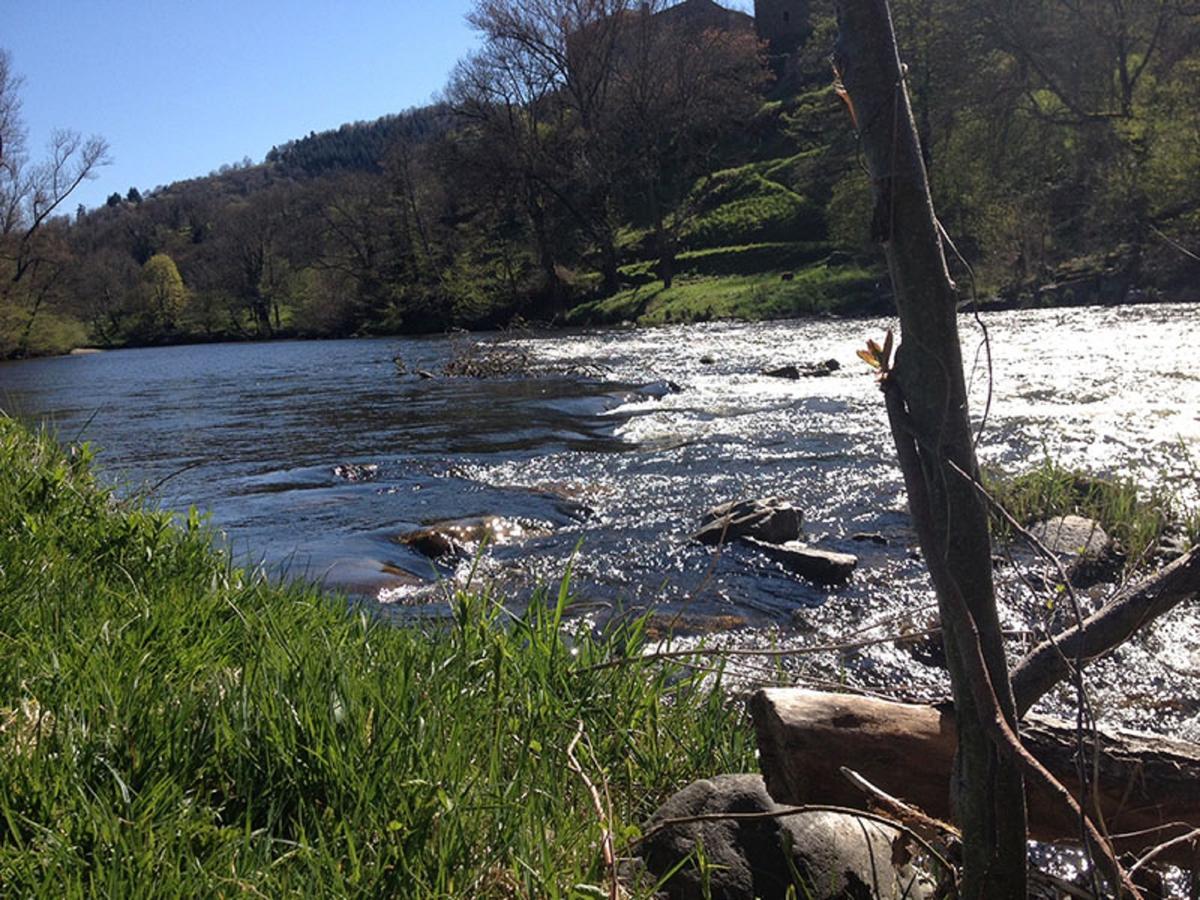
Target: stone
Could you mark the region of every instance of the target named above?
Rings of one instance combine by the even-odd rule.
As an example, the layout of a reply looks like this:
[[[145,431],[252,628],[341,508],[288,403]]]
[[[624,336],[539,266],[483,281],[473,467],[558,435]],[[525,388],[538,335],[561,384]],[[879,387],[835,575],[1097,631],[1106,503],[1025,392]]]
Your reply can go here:
[[[341,464],[333,466],[332,471],[334,475],[350,482],[356,482],[371,481],[377,477],[379,468],[378,464],[354,464]]]
[[[708,545],[715,545],[748,536],[770,544],[781,544],[798,539],[802,533],[802,513],[788,501],[778,498],[763,499],[734,501],[719,505],[705,513],[701,520],[700,529],[693,535],[694,539]]]
[[[1097,521],[1076,515],[1053,518],[1036,524],[1028,529],[1031,534],[1059,559],[1072,585],[1078,588],[1084,588],[1117,579],[1124,564],[1124,558],[1112,539]],[[1041,576],[1053,582],[1059,578],[1042,555],[1034,552],[1031,548],[1024,548],[1019,554],[1026,562],[1043,571]]]
[[[450,555],[461,556],[469,555],[485,540],[494,543],[511,543],[529,536],[529,530],[519,522],[495,516],[481,516],[430,523],[422,528],[399,535],[396,540],[432,559]]]
[[[791,364],[765,370],[761,374],[767,377],[782,378],[792,380],[797,380],[802,377],[828,377],[841,368],[841,364],[835,359],[831,359],[816,363],[807,363],[800,365]]]
[[[753,538],[741,537],[740,542],[762,553],[782,565],[790,571],[816,583],[828,586],[840,586],[847,583],[858,564],[858,558],[852,555],[813,548],[797,542],[791,542],[779,545],[767,543]]]
[[[786,365],[766,370],[761,373],[767,377],[781,378],[793,380],[798,380],[800,377],[800,369],[795,365]]]
[[[887,825],[848,813],[808,812],[782,817],[724,819],[656,826],[672,820],[731,813],[772,815],[784,809],[771,798],[760,775],[738,774],[698,780],[668,799],[649,823],[643,849],[646,866],[658,880],[677,869],[663,887],[669,900],[695,900],[710,897],[714,900],[782,900],[789,895],[819,900],[892,900],[930,897],[929,885],[908,866],[897,867],[893,862],[893,845],[901,833]],[[703,866],[695,861],[702,854]]]
[[[670,380],[660,380],[643,385],[634,390],[637,395],[654,399],[661,399],[669,395],[682,392],[683,388],[675,382]]]

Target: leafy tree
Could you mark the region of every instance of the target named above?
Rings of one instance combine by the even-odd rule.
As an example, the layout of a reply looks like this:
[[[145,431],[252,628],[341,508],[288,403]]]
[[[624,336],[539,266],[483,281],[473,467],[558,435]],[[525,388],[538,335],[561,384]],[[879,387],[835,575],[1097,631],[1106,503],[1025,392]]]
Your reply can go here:
[[[188,292],[174,260],[166,254],[158,253],[151,257],[142,268],[141,283],[144,300],[147,305],[154,325],[163,332],[169,332],[175,329],[177,320],[187,304]]]

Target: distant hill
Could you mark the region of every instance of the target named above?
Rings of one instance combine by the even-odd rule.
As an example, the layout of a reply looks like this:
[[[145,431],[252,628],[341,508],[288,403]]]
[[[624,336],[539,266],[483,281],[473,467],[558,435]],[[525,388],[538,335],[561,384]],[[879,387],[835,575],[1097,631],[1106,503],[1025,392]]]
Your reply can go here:
[[[311,132],[308,136],[273,147],[266,155],[266,162],[276,167],[281,174],[292,177],[313,176],[342,171],[378,173],[389,150],[399,142],[421,143],[444,134],[452,128],[451,111],[444,105],[431,105],[384,117],[368,122],[347,123],[338,128],[321,132]]]

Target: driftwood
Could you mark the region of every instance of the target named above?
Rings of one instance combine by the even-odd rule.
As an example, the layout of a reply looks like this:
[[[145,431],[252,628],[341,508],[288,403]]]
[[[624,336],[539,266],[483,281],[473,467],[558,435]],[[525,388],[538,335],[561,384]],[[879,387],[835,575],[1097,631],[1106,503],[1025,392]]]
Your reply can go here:
[[[828,803],[865,809],[868,799],[839,772],[844,765],[874,784],[936,818],[953,820],[949,797],[957,729],[951,709],[792,689],[770,689],[757,692],[750,702],[762,769],[770,795],[781,804]],[[1118,851],[1139,853],[1200,827],[1200,746],[1142,734],[1101,732],[1098,790],[1100,816]],[[1045,717],[1029,715],[1023,723],[1021,738],[1033,755],[1077,796],[1079,790],[1075,764],[1076,736],[1073,726]],[[1081,824],[1057,801],[1031,780],[1028,791],[1030,837],[1046,841],[1079,841]],[[1200,839],[1170,847],[1156,859],[1187,867],[1200,866]]]
[[[1183,601],[1200,595],[1200,547],[1196,547],[1167,567],[1117,597],[1083,623],[1083,630],[1073,627],[1035,648],[1014,668],[1011,679],[1018,712],[1023,714],[1056,684],[1068,676],[1070,662],[1078,658],[1085,662],[1108,653],[1144,625],[1167,612]]]

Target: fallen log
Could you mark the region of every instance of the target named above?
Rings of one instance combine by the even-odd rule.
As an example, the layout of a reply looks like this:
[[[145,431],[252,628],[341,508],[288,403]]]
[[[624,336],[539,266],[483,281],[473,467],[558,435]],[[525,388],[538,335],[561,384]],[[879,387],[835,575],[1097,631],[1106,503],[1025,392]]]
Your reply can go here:
[[[1033,649],[1012,669],[1011,680],[1018,714],[1022,715],[1046,693],[1069,675],[1072,662],[1077,658],[1085,662],[1110,652],[1147,623],[1171,610],[1177,605],[1200,594],[1200,547],[1196,547],[1170,565],[1130,589],[1123,592],[1082,623],[1084,628],[1073,627]]]
[[[793,689],[768,689],[757,692],[750,701],[762,772],[772,798],[783,804],[825,803],[867,809],[868,799],[839,772],[843,765],[934,818],[953,820],[950,804],[951,775],[956,747],[956,728],[952,709]],[[1111,733],[1101,732],[1097,799],[1102,819],[1119,852],[1139,853],[1200,827],[1200,747],[1185,742],[1130,732]],[[1048,717],[1028,715],[1022,725],[1021,738],[1028,750],[1078,798],[1079,788],[1075,762],[1076,734],[1074,727]],[[1046,841],[1079,841],[1080,822],[1065,812],[1063,805],[1030,783],[1028,801],[1030,838]],[[1191,840],[1169,848],[1157,859],[1187,867],[1200,866],[1200,840]]]

